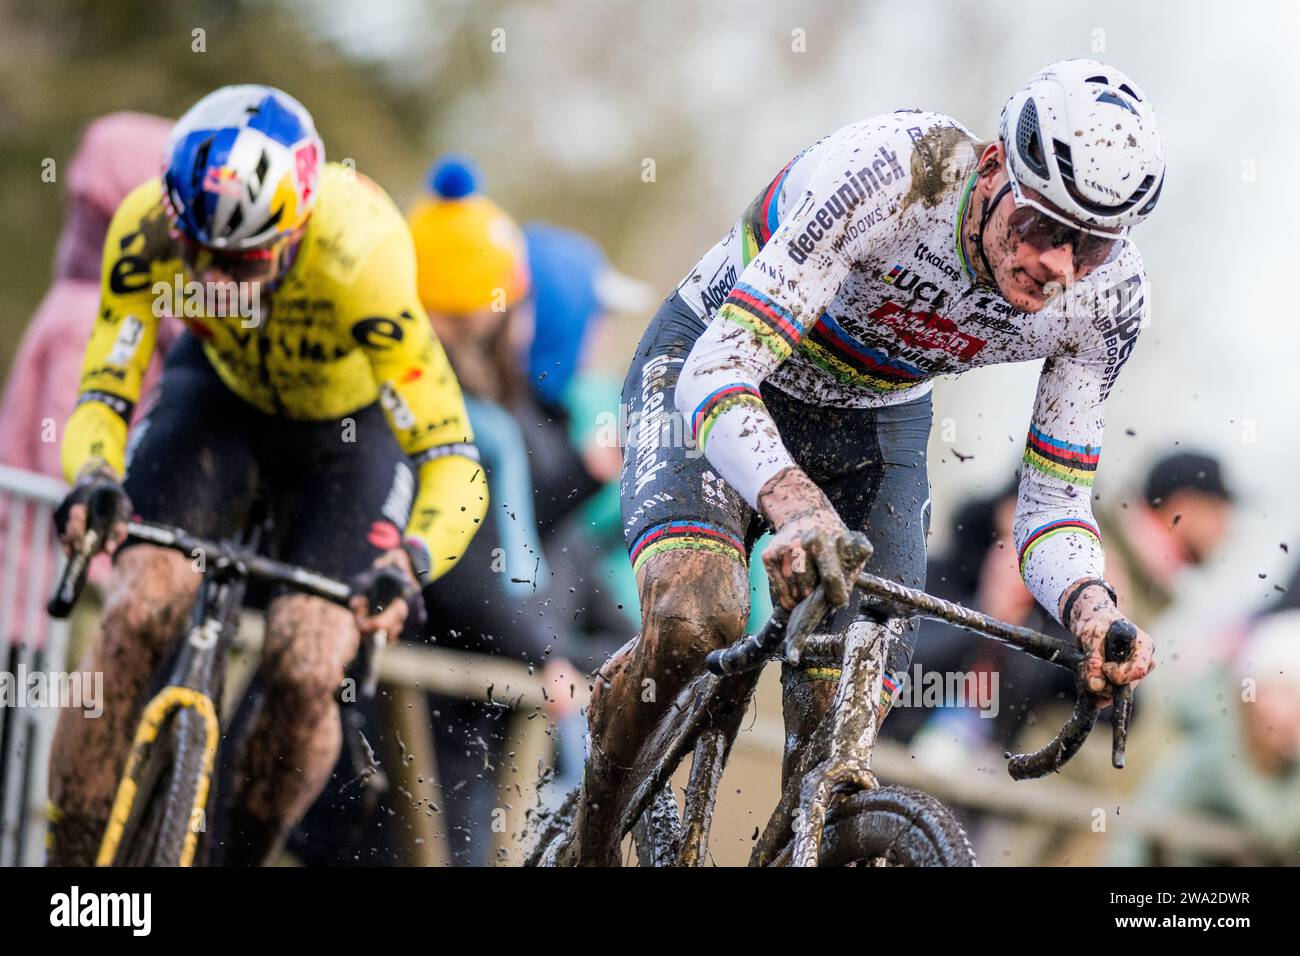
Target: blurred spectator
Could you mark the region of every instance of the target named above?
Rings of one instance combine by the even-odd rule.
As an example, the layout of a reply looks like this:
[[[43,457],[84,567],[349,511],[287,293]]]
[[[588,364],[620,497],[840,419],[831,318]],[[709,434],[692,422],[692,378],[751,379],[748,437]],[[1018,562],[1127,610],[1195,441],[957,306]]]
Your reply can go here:
[[[1098,515],[1107,559],[1106,575],[1117,590],[1124,613],[1143,627],[1149,627],[1172,603],[1176,579],[1185,568],[1205,564],[1219,547],[1230,529],[1234,499],[1223,478],[1219,461],[1208,455],[1183,451],[1160,459],[1148,472],[1142,501],[1117,509],[1105,509]]]
[[[542,459],[571,459],[571,454],[556,454],[552,443],[565,442],[581,455],[583,470],[596,481],[596,490],[579,509],[553,529],[543,520],[544,547],[567,554],[562,568],[551,564],[556,599],[571,606],[575,613],[608,620],[611,608],[634,623],[639,622],[634,600],[629,608],[625,595],[635,593],[635,583],[622,540],[617,488],[621,456],[617,432],[619,384],[613,377],[589,370],[590,360],[609,312],[645,312],[654,298],[643,285],[614,271],[595,242],[576,232],[541,222],[525,227],[534,294],[534,333],[528,355],[528,370],[539,414],[535,427],[527,430],[530,452],[538,474],[538,499],[544,501],[567,498],[574,490],[574,476],[540,464]],[[576,636],[586,635],[595,642],[579,663],[586,672],[592,670],[631,636],[626,626],[596,625],[595,632],[579,619]],[[576,587],[575,598],[565,599],[569,587]]]
[[[504,656],[543,670],[557,707],[566,706],[569,696],[558,689],[573,682],[575,670],[553,652],[554,634],[529,600],[545,583],[547,568],[537,524],[544,511],[539,501],[534,508],[534,478],[516,409],[529,395],[520,360],[533,331],[527,251],[521,230],[505,212],[478,190],[475,171],[464,161],[449,156],[433,167],[429,193],[408,214],[418,258],[421,299],[463,387],[492,496],[488,514],[469,551],[454,570],[425,592],[430,622],[423,639],[445,647]],[[500,704],[429,695],[444,814],[454,863],[486,866],[491,860],[491,823],[510,710]]]
[[[534,332],[527,359],[535,402],[521,403],[520,416],[532,414],[525,431],[537,480],[538,507],[549,517],[554,504],[579,496],[589,500],[561,521],[542,520],[543,545],[550,560],[542,614],[552,622],[567,656],[580,670],[572,680],[585,687],[588,676],[637,632],[635,582],[622,540],[617,487],[621,458],[617,429],[600,425],[617,419],[619,392],[617,380],[585,370],[608,311],[644,311],[654,299],[639,283],[615,273],[594,241],[574,231],[536,222],[525,228],[534,294]],[[586,721],[575,698],[558,701],[556,774],[543,800],[556,803],[580,780],[585,751]]]
[[[61,431],[77,401],[83,354],[99,305],[103,244],[112,215],[129,191],[159,173],[171,121],[147,114],[121,112],[95,119],[87,128],[67,169],[68,206],[55,257],[52,285],[41,302],[16,351],[0,403],[0,464],[62,478],[59,456]],[[166,320],[159,328],[159,346],[144,385],[146,395],[160,372],[162,357],[180,329],[176,320]],[[18,642],[22,631],[24,589],[20,589],[12,618],[3,637]],[[106,557],[93,565],[92,582],[101,583],[106,577],[108,563]],[[0,541],[9,517],[7,502],[0,502]],[[18,558],[21,567],[27,567],[27,544]],[[141,402],[136,414],[141,414],[148,402]],[[22,540],[30,542],[32,528]]]
[[[531,281],[523,232],[504,211],[478,190],[476,171],[463,160],[447,156],[430,173],[430,193],[413,207],[408,216],[418,260],[420,297],[462,386],[491,495],[488,513],[464,557],[451,572],[424,591],[429,621],[421,640],[451,649],[501,656],[542,671],[548,698],[547,716],[558,723],[582,707],[585,682],[563,656],[571,620],[548,612],[546,598],[551,571],[542,548],[539,526],[555,527],[601,485],[586,469],[563,428],[549,442],[535,435],[547,417],[536,404],[523,369],[523,357],[533,333]],[[498,779],[513,710],[503,703],[429,694],[429,713],[452,863],[484,866],[491,862],[493,811],[500,806]],[[396,860],[402,848],[370,846],[361,861]],[[344,817],[355,812],[340,791],[331,798]],[[358,772],[342,761],[334,777],[345,781]],[[351,832],[332,826],[336,836]]]
[[[1131,802],[1149,814],[1205,816],[1243,828],[1248,839],[1251,862],[1259,864],[1300,864],[1300,610],[1287,610],[1264,616],[1256,622],[1244,647],[1229,669],[1215,669],[1202,685],[1189,689],[1189,709],[1200,716],[1191,733],[1147,774]],[[1215,864],[1229,862],[1173,849],[1163,850],[1134,835],[1117,836],[1109,861],[1114,865]]]
[[[61,478],[58,440],[46,437],[42,425],[49,420],[60,430],[73,410],[78,392],[84,347],[95,319],[99,301],[103,242],[113,213],[131,190],[159,172],[171,121],[147,114],[115,113],[96,120],[87,129],[67,171],[68,209],[54,260],[54,280],[19,344],[0,404],[0,463]],[[165,346],[160,348],[149,373],[156,378]],[[164,326],[173,338],[177,328],[173,320]]]

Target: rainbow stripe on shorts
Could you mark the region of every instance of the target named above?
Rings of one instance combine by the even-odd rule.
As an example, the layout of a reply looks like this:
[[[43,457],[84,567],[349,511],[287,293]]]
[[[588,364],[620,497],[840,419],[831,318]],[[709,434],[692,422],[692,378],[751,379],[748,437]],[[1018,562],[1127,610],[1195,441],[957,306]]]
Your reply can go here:
[[[636,539],[629,551],[635,573],[652,556],[671,550],[686,549],[710,551],[730,556],[745,564],[745,553],[743,542],[735,535],[726,529],[708,522],[693,520],[673,520],[649,527]]]

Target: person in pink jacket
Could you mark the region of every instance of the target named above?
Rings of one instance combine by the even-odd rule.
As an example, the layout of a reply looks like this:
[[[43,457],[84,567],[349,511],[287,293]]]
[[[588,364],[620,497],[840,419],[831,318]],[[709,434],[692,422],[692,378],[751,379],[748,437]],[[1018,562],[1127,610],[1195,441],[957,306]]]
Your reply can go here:
[[[129,191],[160,171],[171,121],[153,115],[123,112],[102,117],[90,123],[66,172],[68,210],[55,255],[53,283],[42,300],[17,349],[0,401],[0,464],[61,478],[59,434],[77,401],[83,353],[98,310],[103,242],[113,213]],[[4,558],[20,562],[16,602],[0,636],[0,645],[22,642],[26,616],[25,597],[28,576],[39,571],[28,567],[33,535],[48,533],[46,528],[31,528],[31,509],[13,509],[0,491],[0,541],[4,541],[9,520],[24,520],[21,552]],[[146,392],[161,370],[161,356],[180,329],[173,318],[160,327],[160,345],[145,385]],[[101,565],[93,577],[102,577],[107,568]],[[55,548],[49,549],[48,564],[53,565]]]

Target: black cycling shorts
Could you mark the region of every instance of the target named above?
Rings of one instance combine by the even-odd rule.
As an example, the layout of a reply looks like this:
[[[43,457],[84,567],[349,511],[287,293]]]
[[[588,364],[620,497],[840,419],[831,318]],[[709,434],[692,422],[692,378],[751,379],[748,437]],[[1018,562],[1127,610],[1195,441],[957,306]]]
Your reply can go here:
[[[365,570],[380,553],[400,543],[414,492],[414,475],[377,402],[337,420],[298,421],[267,415],[229,391],[208,362],[197,339],[187,331],[168,354],[155,403],[133,429],[128,443],[125,488],[137,515],[143,520],[174,525],[203,538],[232,538],[244,528],[259,495],[270,511],[275,534],[264,550],[272,556],[343,581]]]
[[[662,304],[643,336],[622,389],[627,429],[620,487],[625,539],[635,568],[639,569],[653,555],[680,548],[701,549],[730,555],[743,564],[767,523],[714,470],[691,437],[690,426],[675,408],[674,393],[683,363],[705,326],[675,292]],[[801,468],[822,488],[848,527],[865,532],[875,549],[866,570],[912,587],[924,587],[930,498],[927,465],[927,446],[931,423],[930,395],[899,405],[870,409],[807,405],[764,382],[760,392],[788,451]],[[887,668],[892,675],[907,671],[916,631],[909,626],[902,641],[894,641]]]

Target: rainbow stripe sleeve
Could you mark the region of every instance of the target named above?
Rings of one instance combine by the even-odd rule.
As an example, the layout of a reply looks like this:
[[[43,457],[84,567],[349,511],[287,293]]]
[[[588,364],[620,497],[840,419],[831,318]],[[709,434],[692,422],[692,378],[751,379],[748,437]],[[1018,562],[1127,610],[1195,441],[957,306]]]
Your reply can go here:
[[[1085,535],[1100,548],[1101,542],[1100,533],[1094,525],[1087,521],[1076,519],[1061,519],[1040,526],[1031,531],[1019,549],[1019,565],[1023,576],[1030,557],[1036,548],[1056,536],[1070,534]]]
[[[1023,461],[1025,465],[1044,475],[1079,487],[1090,488],[1093,484],[1100,453],[1100,447],[1075,444],[1048,435],[1036,425],[1031,425],[1027,440]]]
[[[731,408],[743,405],[765,409],[759,390],[751,384],[741,382],[722,386],[713,390],[698,404],[691,418],[693,436],[701,450],[706,450],[707,439],[714,423],[723,412]]]
[[[743,280],[734,286],[707,329],[697,339],[679,377],[674,400],[678,410],[689,424],[691,439],[715,467],[716,471],[756,509],[759,491],[773,475],[795,464],[782,442],[778,430],[761,397],[759,386],[767,375],[789,357],[800,342],[804,329],[789,308]]]
[[[1030,592],[1054,618],[1058,615],[1061,595],[1079,579],[1104,576],[1104,555],[1098,527],[1092,511],[1092,491],[1099,463],[1104,427],[1104,403],[1108,387],[1118,369],[1100,349],[1083,353],[1057,356],[1044,362],[1023,457],[1014,529],[1021,574]]]
[[[1025,518],[1018,509],[1016,521],[1016,537],[1021,575],[1031,593],[1054,618],[1058,618],[1060,598],[1073,583],[1083,578],[1103,576],[1104,558],[1099,531],[1091,518],[1067,517],[1046,521],[1024,530]]]
[[[789,310],[758,290],[742,282],[737,282],[719,310],[717,318],[724,319],[750,332],[758,343],[780,361],[784,361],[799,343],[804,331],[803,327],[793,316]]]

